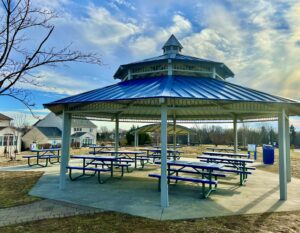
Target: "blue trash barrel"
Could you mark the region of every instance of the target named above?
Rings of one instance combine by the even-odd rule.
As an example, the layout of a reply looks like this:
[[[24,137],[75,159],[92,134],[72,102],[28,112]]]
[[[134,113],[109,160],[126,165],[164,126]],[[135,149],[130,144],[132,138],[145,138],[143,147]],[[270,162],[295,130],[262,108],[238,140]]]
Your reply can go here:
[[[263,163],[266,164],[274,164],[274,147],[270,145],[263,145]]]

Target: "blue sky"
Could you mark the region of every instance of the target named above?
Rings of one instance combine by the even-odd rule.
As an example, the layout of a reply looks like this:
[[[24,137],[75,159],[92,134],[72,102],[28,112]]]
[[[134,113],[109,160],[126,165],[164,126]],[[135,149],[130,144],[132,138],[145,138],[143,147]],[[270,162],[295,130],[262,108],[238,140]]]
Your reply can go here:
[[[54,33],[48,45],[64,46],[71,42],[74,49],[96,52],[101,56],[103,63],[102,67],[90,65],[73,63],[66,66],[54,67],[43,67],[35,72],[42,77],[40,81],[43,87],[22,86],[32,91],[32,100],[37,104],[34,110],[40,117],[46,113],[41,104],[70,95],[105,86],[117,82],[112,77],[118,65],[162,54],[161,48],[163,44],[171,34],[175,34],[184,47],[183,53],[195,56],[224,62],[233,70],[236,76],[228,81],[270,93],[300,100],[300,5],[299,1],[274,0],[270,1],[257,0],[245,1],[229,0],[225,1],[209,0],[204,1],[184,0],[154,0],[150,1],[140,0],[112,0],[92,1],[86,0],[80,1],[62,0],[40,1],[34,0],[34,4],[44,8],[50,8],[56,10],[60,17],[52,21],[56,26]],[[23,105],[11,99],[1,97],[0,111],[10,115],[19,111],[28,112]],[[34,41],[38,39],[42,32],[32,32]],[[300,129],[300,122],[296,117],[292,122]],[[29,122],[34,120],[28,116]]]

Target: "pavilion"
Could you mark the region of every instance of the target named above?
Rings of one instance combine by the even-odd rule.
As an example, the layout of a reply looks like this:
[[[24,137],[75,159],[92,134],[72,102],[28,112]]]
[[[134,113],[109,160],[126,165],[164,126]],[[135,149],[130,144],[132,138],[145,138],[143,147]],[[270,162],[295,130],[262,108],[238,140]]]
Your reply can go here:
[[[289,145],[289,116],[300,115],[300,102],[293,100],[272,95],[230,83],[226,79],[234,77],[234,73],[223,63],[189,56],[181,54],[183,47],[173,34],[163,46],[163,55],[120,66],[113,77],[119,79],[119,83],[65,98],[43,105],[54,113],[63,115],[63,128],[62,155],[59,184],[61,189],[65,188],[66,175],[69,156],[70,134],[70,126],[71,118],[87,117],[93,119],[115,121],[115,149],[118,150],[119,138],[118,139],[119,122],[131,121],[136,122],[161,122],[161,207],[165,208],[169,205],[168,196],[167,169],[167,122],[178,123],[196,122],[200,120],[232,120],[235,134],[234,146],[237,150],[237,123],[242,121],[272,118],[278,118],[279,140],[279,168],[280,200],[287,200],[287,184],[291,179]]]
[[[187,135],[187,145],[190,145],[190,135],[195,133],[193,130],[187,127],[180,125],[172,124],[168,124],[167,127],[167,135],[173,135],[173,142],[174,150],[176,149],[177,139],[177,135]],[[135,147],[138,147],[139,143],[138,137],[139,133],[160,132],[161,130],[161,124],[149,124],[144,126],[136,128],[134,132],[134,143]]]

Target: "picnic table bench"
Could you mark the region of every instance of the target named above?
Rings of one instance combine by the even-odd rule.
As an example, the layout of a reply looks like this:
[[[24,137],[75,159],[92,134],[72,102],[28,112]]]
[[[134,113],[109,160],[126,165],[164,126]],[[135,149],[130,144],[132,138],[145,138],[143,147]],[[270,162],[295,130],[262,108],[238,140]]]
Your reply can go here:
[[[60,161],[60,148],[51,148],[49,149],[41,149],[31,150],[31,152],[35,152],[37,154],[29,155],[25,155],[21,157],[26,158],[27,158],[27,162],[29,167],[35,166],[46,167],[50,164],[48,163],[52,164],[59,163]],[[36,162],[32,164],[30,160],[34,158],[36,159]],[[45,162],[44,164],[39,161],[41,160],[45,160]],[[52,159],[55,159],[55,161],[50,160]]]
[[[203,152],[204,155],[215,156],[221,156],[232,157],[247,158],[248,156],[248,154],[238,153],[221,152],[217,152],[211,151],[213,152],[207,151]]]
[[[97,178],[99,183],[101,184],[105,182],[105,180],[102,180],[101,177],[101,172],[109,172],[112,170],[108,168],[86,167],[72,166],[67,166],[67,168],[69,171],[69,177],[72,181],[76,180],[81,177],[86,176],[95,176],[96,172],[98,174]],[[72,177],[72,170],[80,170],[84,172],[82,174],[75,177]],[[86,174],[85,170],[86,171],[92,171],[95,173],[91,174]]]
[[[205,179],[199,178],[189,177],[175,176],[169,175],[167,176],[168,182],[169,184],[170,180],[174,180],[177,184],[177,181],[183,181],[195,183],[199,183],[202,184],[202,196],[203,198],[207,198],[211,192],[207,193],[206,194],[205,187],[206,184],[210,185],[214,185],[216,186],[218,182],[214,180],[210,180],[203,178]],[[158,190],[160,190],[161,176],[160,174],[149,174],[148,176],[153,178],[157,178],[159,179],[158,186]]]
[[[94,176],[97,171],[98,174],[98,179],[99,183],[104,183],[101,181],[99,181],[101,172],[110,172],[110,178],[114,177],[114,168],[121,168],[120,172],[121,172],[120,178],[123,177],[125,167],[129,172],[128,168],[132,165],[127,163],[122,163],[120,159],[124,158],[125,157],[109,156],[103,156],[83,155],[75,155],[70,157],[73,159],[81,159],[82,161],[82,166],[78,166],[74,168],[74,166],[68,166],[70,179],[72,175],[70,173],[71,173],[73,169],[82,171],[82,174],[77,178],[84,176],[91,176],[90,174],[86,174],[86,171],[95,171]]]
[[[134,163],[134,168],[137,168],[137,161],[139,161],[142,168],[144,168],[144,166],[149,160],[149,158],[145,156],[145,152],[139,151],[99,151],[98,154],[109,154],[113,156],[121,157],[123,157],[119,160],[123,162]],[[135,157],[132,157],[133,156]]]
[[[213,152],[216,151],[221,151],[234,152],[234,148],[224,147],[207,147],[206,150],[212,150]],[[238,150],[239,152],[239,149]]]
[[[112,149],[115,147],[113,146],[109,146],[105,145],[107,146],[96,145],[92,145],[88,147],[91,149],[94,149],[88,153],[93,154],[94,154],[94,155],[99,153],[99,152],[107,150]]]
[[[155,160],[160,160],[161,158],[161,149],[149,148],[145,148],[140,150],[145,151],[146,151],[146,154],[147,158],[152,159],[152,163],[155,163]],[[180,157],[183,152],[178,150],[168,149],[167,150],[167,158],[170,159],[176,160],[180,159]]]
[[[225,177],[225,175],[220,173],[216,173],[215,171],[220,170],[223,166],[222,164],[218,164],[199,162],[182,161],[178,160],[171,161],[167,161],[167,172],[168,184],[170,180],[181,181],[187,181],[197,183],[202,183],[202,197],[207,198],[211,193],[211,192],[215,191],[217,187],[218,181],[213,179],[214,176],[217,180],[217,177]],[[198,175],[198,177],[193,177],[179,176],[179,173],[187,174]],[[149,174],[149,177],[158,178],[160,183],[160,175],[156,174]],[[207,183],[209,186],[206,192],[206,187]],[[156,164],[160,164],[160,161],[157,161]]]
[[[196,157],[200,159],[200,161],[204,161],[210,163],[215,163],[222,164],[225,166],[219,171],[235,173],[240,175],[240,185],[243,185],[247,180],[248,175],[253,174],[247,170],[255,170],[255,168],[253,167],[247,167],[247,164],[251,163],[255,162],[254,161],[250,159],[238,158],[234,158],[218,156],[211,156],[204,155]]]

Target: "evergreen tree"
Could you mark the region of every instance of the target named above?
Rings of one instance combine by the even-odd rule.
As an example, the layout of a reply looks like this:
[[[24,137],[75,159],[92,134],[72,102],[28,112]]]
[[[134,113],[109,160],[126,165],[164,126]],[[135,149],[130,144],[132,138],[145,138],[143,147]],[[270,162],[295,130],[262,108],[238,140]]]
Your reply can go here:
[[[295,147],[296,139],[296,133],[295,128],[292,124],[290,127],[290,145],[294,145]]]

